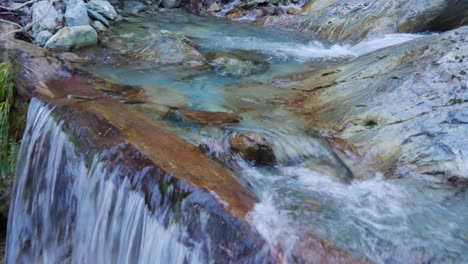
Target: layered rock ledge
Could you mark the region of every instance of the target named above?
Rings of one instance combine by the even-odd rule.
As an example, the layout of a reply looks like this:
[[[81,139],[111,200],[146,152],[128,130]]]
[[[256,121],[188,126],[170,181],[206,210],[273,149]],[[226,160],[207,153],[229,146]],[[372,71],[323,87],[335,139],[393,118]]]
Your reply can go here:
[[[291,84],[290,88],[299,91],[293,109],[312,127],[322,130],[337,146],[341,146],[344,158],[356,176],[367,177],[370,172],[382,171],[389,176],[395,174],[401,176],[413,174],[438,175],[450,181],[468,178],[467,163],[468,107],[468,76],[466,70],[468,66],[468,27],[466,26],[443,34],[426,36],[400,45],[387,48],[365,55],[346,63],[310,74],[305,79]]]

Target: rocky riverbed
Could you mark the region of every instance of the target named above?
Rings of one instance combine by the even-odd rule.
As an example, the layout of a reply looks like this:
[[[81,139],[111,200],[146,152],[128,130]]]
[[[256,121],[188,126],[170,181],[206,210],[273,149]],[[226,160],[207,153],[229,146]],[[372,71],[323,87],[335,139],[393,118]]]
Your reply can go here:
[[[120,195],[127,192],[127,183],[115,175],[131,180],[129,196],[139,203],[122,205],[146,216],[151,211],[155,227],[168,238],[159,244],[140,233],[146,228],[136,223],[133,238],[140,243],[167,250],[166,261],[229,260],[249,263],[274,261],[347,263],[351,261],[390,262],[466,262],[467,243],[468,123],[468,57],[467,2],[454,0],[416,1],[313,0],[309,1],[137,1],[71,0],[52,4],[44,0],[12,11],[18,23],[25,25],[43,16],[39,22],[16,35],[35,44],[13,39],[12,28],[2,30],[2,57],[13,64],[18,92],[26,98],[39,96],[43,102],[34,105],[43,112],[52,111],[54,118],[35,116],[56,134],[66,133],[71,142],[54,148],[45,143],[42,151],[52,154],[72,147],[96,181],[97,188],[111,182]],[[92,208],[92,201],[102,201],[108,208],[111,217],[113,203],[100,192],[97,199],[72,190],[57,193],[57,199],[72,195],[82,205],[64,213],[68,218],[41,216],[72,232],[69,238],[87,239],[85,225],[75,225],[74,218],[84,221],[79,210]],[[54,250],[41,244],[39,236],[31,239],[35,246],[25,254],[8,254],[9,259],[39,260],[35,252]],[[83,248],[68,246],[53,258],[83,258]],[[107,247],[100,245],[90,249],[88,260],[115,256]],[[132,248],[125,257],[142,262],[148,259],[149,250],[133,251],[135,244],[127,244]],[[9,246],[15,253],[20,246],[16,233],[22,228],[35,229],[17,222]],[[17,201],[15,217],[34,217]],[[89,181],[76,174],[85,168],[64,158],[81,182]],[[56,180],[24,171],[22,175],[53,184]],[[240,230],[226,229],[226,238],[219,233],[225,223]],[[243,246],[234,246],[239,236],[248,237]],[[40,160],[52,165],[59,154]],[[42,194],[35,192],[23,194],[33,200]],[[143,168],[147,165],[158,167],[155,173]],[[149,211],[136,209],[140,203],[149,207]],[[100,157],[100,163],[91,162],[93,155]],[[182,197],[177,191],[195,194]],[[17,182],[15,188],[22,191],[24,186]],[[84,152],[83,143],[94,152]],[[114,215],[117,222],[129,220]],[[11,9],[21,4],[9,2]],[[150,182],[151,188],[140,185]],[[49,169],[58,172],[63,167]],[[76,189],[84,186],[73,183]]]

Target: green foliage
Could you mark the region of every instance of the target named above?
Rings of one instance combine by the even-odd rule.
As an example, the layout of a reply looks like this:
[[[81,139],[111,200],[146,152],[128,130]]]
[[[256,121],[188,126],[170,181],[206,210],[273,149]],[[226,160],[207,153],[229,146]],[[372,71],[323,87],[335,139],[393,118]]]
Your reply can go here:
[[[11,74],[11,69],[9,64],[3,63],[0,66],[0,185],[3,185],[11,183],[14,174],[20,141],[24,127],[26,116],[26,104],[17,98],[14,85]]]

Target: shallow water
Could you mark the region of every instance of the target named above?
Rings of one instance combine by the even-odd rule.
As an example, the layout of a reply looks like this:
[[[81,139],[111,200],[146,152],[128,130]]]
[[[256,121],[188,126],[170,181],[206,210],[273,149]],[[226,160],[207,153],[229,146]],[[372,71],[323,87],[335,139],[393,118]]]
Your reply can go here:
[[[124,41],[126,49],[131,50],[137,44],[150,39],[153,33],[163,29],[182,33],[192,39],[196,47],[204,54],[211,52],[223,52],[246,55],[262,67],[252,75],[244,77],[225,76],[214,70],[192,70],[175,66],[162,66],[146,65],[130,66],[108,59],[113,53],[107,49],[93,48],[82,54],[97,54],[98,63],[82,67],[115,82],[137,85],[153,85],[175,90],[187,96],[189,109],[234,112],[240,114],[243,119],[239,124],[219,126],[202,126],[164,120],[158,120],[165,126],[193,144],[206,143],[220,156],[229,152],[226,142],[227,135],[233,131],[252,131],[260,134],[272,142],[279,164],[273,168],[257,168],[240,160],[236,161],[236,175],[246,182],[261,200],[248,217],[271,244],[276,244],[282,239],[286,255],[303,233],[312,232],[320,235],[339,247],[359,256],[366,256],[377,263],[426,263],[430,262],[457,263],[468,262],[468,213],[467,192],[441,184],[436,181],[411,175],[398,179],[384,179],[378,171],[366,180],[344,180],[346,170],[326,143],[305,130],[305,125],[295,120],[294,116],[276,103],[286,91],[279,85],[271,85],[279,76],[321,68],[337,61],[352,59],[375,50],[421,37],[421,35],[399,34],[372,37],[353,46],[343,43],[334,44],[312,39],[306,34],[262,28],[240,21],[232,22],[211,18],[203,18],[177,12],[170,12],[146,18],[133,18],[131,22],[121,22],[115,26],[110,39]],[[156,96],[149,87],[147,93]],[[356,175],[363,179],[369,175]]]

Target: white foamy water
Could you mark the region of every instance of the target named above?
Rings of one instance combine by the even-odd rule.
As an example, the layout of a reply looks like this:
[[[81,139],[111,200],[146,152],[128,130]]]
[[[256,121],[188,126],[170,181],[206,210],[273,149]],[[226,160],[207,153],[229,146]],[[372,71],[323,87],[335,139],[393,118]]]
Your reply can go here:
[[[218,36],[212,36],[208,42],[201,44],[214,48],[232,49],[255,50],[259,51],[270,56],[271,60],[295,60],[301,62],[318,59],[329,59],[358,57],[376,50],[406,42],[424,36],[420,34],[388,34],[386,35],[369,37],[354,45],[341,45],[337,44],[331,45],[327,45],[317,40],[306,43],[294,42],[282,42],[270,41],[263,38],[256,37]]]
[[[300,166],[285,167],[275,176],[267,176],[252,168],[246,169],[246,176],[256,178],[265,189],[262,195],[262,202],[256,206],[250,217],[260,231],[273,245],[281,241],[287,245],[296,243],[297,237],[308,229],[326,238],[339,247],[356,254],[365,256],[378,263],[419,263],[429,261],[447,261],[451,263],[461,263],[468,260],[464,253],[468,248],[467,239],[468,225],[468,213],[460,213],[460,206],[467,207],[460,203],[460,199],[465,199],[467,195],[455,196],[447,191],[448,187],[428,184],[427,182],[410,179],[400,179],[390,180],[383,178],[381,174],[364,181],[355,180],[350,184],[345,184],[335,181],[331,177]],[[311,210],[306,208],[309,203],[314,204]],[[296,209],[291,211],[291,206]]]
[[[52,111],[40,101],[33,99],[30,106],[25,137],[21,147],[15,182],[15,190],[10,211],[6,255],[6,263],[188,263],[210,263],[202,257],[201,246],[192,240],[190,248],[179,241],[185,238],[184,227],[177,224],[166,226],[160,221],[165,215],[156,215],[149,210],[142,193],[133,191],[128,178],[116,185],[122,175],[118,169],[109,171],[104,163],[95,157],[88,168],[84,159],[75,155],[75,150],[66,133],[61,130],[63,123],[56,123],[51,115]]]

